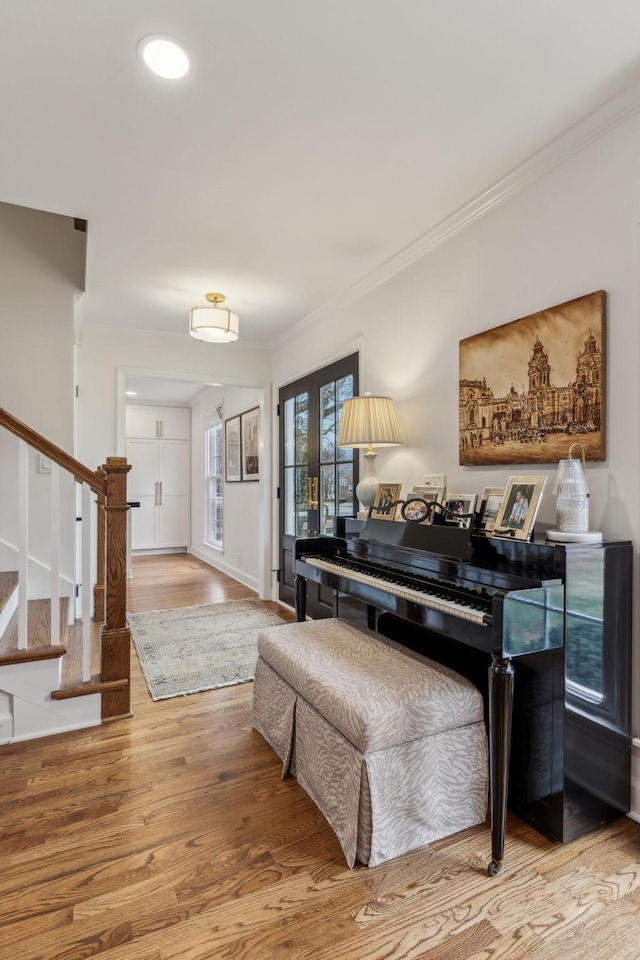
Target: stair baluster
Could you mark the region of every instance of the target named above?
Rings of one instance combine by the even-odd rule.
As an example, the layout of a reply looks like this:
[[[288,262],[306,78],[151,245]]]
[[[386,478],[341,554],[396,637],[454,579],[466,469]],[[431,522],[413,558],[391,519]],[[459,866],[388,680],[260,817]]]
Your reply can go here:
[[[0,655],[0,672],[16,664],[49,661],[65,657],[63,674],[80,665],[80,649],[75,659],[66,647],[72,643],[60,610],[73,610],[73,598],[68,607],[67,588],[71,585],[62,569],[62,543],[67,521],[76,517],[77,507],[72,513],[63,506],[67,500],[61,467],[82,487],[81,583],[85,585],[81,595],[82,667],[58,689],[49,688],[51,701],[71,700],[86,697],[87,712],[80,713],[69,704],[70,713],[62,715],[63,706],[34,707],[47,719],[49,732],[69,728],[69,717],[73,714],[85,726],[90,715],[110,720],[130,716],[130,634],[126,619],[126,475],[130,468],[125,458],[111,457],[95,473],[0,407],[0,425],[19,439],[16,448],[18,488],[17,542],[4,544],[17,555],[17,574],[7,574],[3,591],[11,597],[15,612],[15,632]],[[31,450],[50,460],[50,524],[51,544],[48,562],[29,554],[29,476],[34,462]],[[92,611],[97,622],[102,622],[99,677],[91,677]],[[92,495],[97,495],[97,583],[91,592]],[[16,673],[2,675],[6,690],[19,689],[19,697],[28,697],[29,673],[25,684]],[[41,604],[31,618],[38,632],[35,644],[29,638],[29,603]],[[29,601],[36,587],[40,597],[49,595],[44,613],[41,600]],[[29,580],[32,565],[39,569],[37,581],[30,585]],[[28,732],[16,733],[17,737],[42,735],[31,726]],[[32,485],[31,497],[37,494],[41,486],[40,480]],[[32,514],[39,517],[40,509],[37,503]],[[9,620],[12,612],[7,605],[5,619]],[[43,680],[55,686],[58,681]]]
[[[19,458],[18,473],[19,479],[18,496],[19,500],[18,509],[19,547],[18,567],[18,650],[27,650],[28,624],[28,595],[29,581],[28,570],[29,548],[29,447],[22,439],[19,444]]]

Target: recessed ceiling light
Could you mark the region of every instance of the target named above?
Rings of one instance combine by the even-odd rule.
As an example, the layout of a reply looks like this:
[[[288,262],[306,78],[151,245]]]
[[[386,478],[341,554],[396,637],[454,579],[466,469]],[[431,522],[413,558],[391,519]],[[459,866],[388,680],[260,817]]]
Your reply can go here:
[[[125,391],[126,396],[136,396],[137,394],[137,392],[136,391],[128,390],[129,391]]]
[[[180,46],[170,37],[158,35],[150,35],[140,41],[137,48],[140,59],[152,72],[166,79],[177,79],[183,77],[189,69],[189,59]]]

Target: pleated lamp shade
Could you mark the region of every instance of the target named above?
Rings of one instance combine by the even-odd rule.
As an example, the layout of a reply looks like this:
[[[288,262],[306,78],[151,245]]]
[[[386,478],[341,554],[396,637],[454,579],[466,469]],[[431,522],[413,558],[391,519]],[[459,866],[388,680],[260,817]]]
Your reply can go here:
[[[361,504],[368,510],[372,507],[376,496],[378,484],[375,468],[376,454],[373,447],[399,445],[401,442],[395,413],[391,397],[365,395],[344,401],[340,422],[337,443],[339,447],[367,448],[364,457],[365,472],[356,488],[356,494]]]
[[[355,448],[399,445],[401,442],[392,398],[366,394],[344,401],[340,422],[337,446]]]

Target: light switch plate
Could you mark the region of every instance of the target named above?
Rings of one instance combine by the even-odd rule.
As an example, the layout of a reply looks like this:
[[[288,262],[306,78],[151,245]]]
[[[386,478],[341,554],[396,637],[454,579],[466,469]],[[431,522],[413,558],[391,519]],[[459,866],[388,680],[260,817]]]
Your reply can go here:
[[[424,475],[424,485],[428,486],[441,487],[446,487],[446,475]]]

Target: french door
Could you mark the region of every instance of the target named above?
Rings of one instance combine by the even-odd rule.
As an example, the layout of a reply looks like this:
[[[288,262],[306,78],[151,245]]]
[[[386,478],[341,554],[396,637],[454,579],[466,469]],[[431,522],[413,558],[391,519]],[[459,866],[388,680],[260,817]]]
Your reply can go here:
[[[279,493],[280,512],[279,597],[285,603],[294,606],[294,545],[297,538],[334,533],[335,517],[340,516],[355,516],[357,509],[355,490],[358,479],[358,463],[351,448],[338,448],[336,444],[341,411],[345,400],[358,394],[358,354],[355,353],[282,388],[279,393],[279,430],[280,434]],[[332,591],[310,583],[308,587],[307,612],[314,619],[333,615]]]

